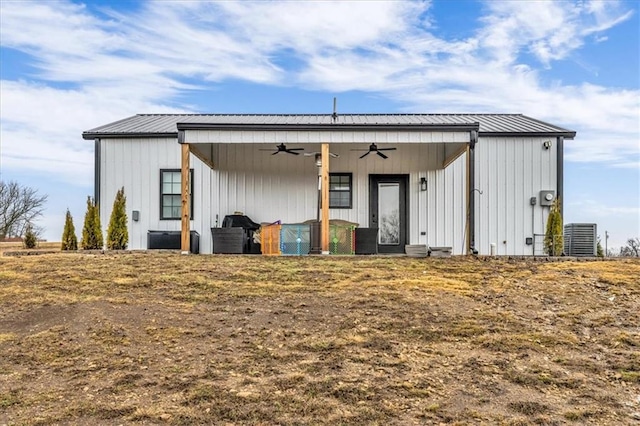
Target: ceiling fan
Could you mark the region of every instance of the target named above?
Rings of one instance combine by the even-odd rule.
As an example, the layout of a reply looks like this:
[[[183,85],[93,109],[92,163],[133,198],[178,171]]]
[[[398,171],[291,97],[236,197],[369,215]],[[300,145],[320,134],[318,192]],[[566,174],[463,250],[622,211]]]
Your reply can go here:
[[[372,143],[369,147],[368,150],[364,149],[352,149],[352,151],[367,151],[367,152],[359,157],[361,159],[365,157],[371,153],[374,152],[385,160],[389,157],[380,151],[390,151],[398,149],[396,147],[384,148],[378,148],[376,144]]]
[[[305,149],[303,148],[287,148],[285,144],[281,143],[282,144],[276,145],[276,150],[274,151],[270,149],[259,149],[262,151],[273,151],[272,155],[275,155],[281,152],[285,152],[289,154],[298,155],[300,153],[295,151],[302,151]]]

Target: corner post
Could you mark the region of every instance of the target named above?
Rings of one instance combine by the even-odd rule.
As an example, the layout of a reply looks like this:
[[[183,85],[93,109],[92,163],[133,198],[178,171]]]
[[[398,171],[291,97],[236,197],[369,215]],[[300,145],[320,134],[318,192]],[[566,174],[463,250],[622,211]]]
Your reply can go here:
[[[181,250],[182,254],[189,254],[190,250],[190,183],[189,181],[190,175],[189,171],[190,167],[189,159],[190,155],[190,148],[188,143],[181,143],[181,180],[182,184],[181,193],[181,205],[182,209],[181,214]]]
[[[321,214],[321,250],[322,254],[329,254],[329,173],[329,160],[330,156],[329,151],[329,144],[323,143],[321,147],[321,207],[322,205]]]

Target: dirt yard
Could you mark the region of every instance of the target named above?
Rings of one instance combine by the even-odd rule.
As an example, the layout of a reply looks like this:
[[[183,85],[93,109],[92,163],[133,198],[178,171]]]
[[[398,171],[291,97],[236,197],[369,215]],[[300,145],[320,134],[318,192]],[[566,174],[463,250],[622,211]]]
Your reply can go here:
[[[640,260],[546,262],[468,258],[422,259],[387,257],[338,257],[182,256],[174,253],[134,254],[51,254],[0,258],[0,425],[91,424],[282,424],[371,424],[640,425]]]

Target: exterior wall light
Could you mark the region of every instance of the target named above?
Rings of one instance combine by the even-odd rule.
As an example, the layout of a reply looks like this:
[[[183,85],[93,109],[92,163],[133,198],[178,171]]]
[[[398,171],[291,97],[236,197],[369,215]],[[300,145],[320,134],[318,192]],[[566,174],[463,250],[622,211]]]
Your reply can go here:
[[[427,191],[427,181],[426,177],[421,177],[420,182],[420,190],[423,191]]]
[[[552,142],[550,141],[544,141],[543,144],[544,149],[547,150],[552,146]]]

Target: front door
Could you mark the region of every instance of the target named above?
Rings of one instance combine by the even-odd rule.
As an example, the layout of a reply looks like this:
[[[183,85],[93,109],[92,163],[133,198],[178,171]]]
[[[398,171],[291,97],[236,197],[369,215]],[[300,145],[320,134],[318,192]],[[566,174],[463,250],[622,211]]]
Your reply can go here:
[[[378,236],[378,253],[404,253],[407,241],[408,209],[408,200],[406,192],[408,185],[408,175],[370,175],[369,183],[370,193],[370,227],[379,229]]]

